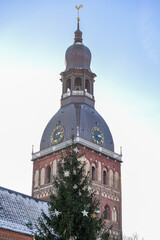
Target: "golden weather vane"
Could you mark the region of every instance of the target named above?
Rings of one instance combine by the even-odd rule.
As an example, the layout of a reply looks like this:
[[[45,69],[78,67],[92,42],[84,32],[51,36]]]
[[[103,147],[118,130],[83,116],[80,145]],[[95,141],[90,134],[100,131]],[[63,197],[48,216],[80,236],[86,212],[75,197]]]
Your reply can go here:
[[[79,9],[84,7],[82,6],[84,5],[82,5],[77,6],[76,4],[76,9],[78,10],[78,14],[77,21],[79,22],[80,21],[79,14]]]

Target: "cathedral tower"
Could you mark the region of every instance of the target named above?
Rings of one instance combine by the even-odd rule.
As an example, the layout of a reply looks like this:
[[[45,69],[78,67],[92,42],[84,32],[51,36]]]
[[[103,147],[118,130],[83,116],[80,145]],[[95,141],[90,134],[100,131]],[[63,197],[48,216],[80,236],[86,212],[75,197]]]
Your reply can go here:
[[[121,155],[114,152],[114,145],[111,133],[106,123],[100,114],[94,109],[94,81],[96,74],[91,71],[90,67],[91,57],[91,53],[88,47],[83,44],[82,33],[79,28],[79,20],[77,23],[77,30],[75,31],[74,42],[67,50],[65,56],[66,68],[61,74],[62,87],[61,106],[59,110],[51,119],[47,125],[43,133],[40,145],[40,151],[32,154],[33,168],[33,173],[32,196],[40,199],[47,200],[51,190],[54,192],[52,185],[52,176],[56,176],[58,163],[61,159],[61,153],[67,146],[72,144],[72,138],[74,135],[74,141],[84,153],[84,156],[80,159],[86,163],[86,171],[90,171],[92,181],[92,185],[96,190],[97,197],[100,199],[101,207],[101,214],[103,214],[107,225],[112,227],[112,236],[116,239],[121,239],[122,228],[121,211]]]

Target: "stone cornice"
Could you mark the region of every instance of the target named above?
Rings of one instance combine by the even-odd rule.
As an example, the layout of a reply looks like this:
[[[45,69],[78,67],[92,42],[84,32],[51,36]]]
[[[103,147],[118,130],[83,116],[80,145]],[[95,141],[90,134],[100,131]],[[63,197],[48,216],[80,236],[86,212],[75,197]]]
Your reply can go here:
[[[76,143],[84,146],[89,148],[93,150],[109,157],[110,157],[116,161],[121,162],[122,162],[122,157],[121,155],[111,151],[98,145],[88,141],[78,136],[74,138],[74,142],[76,145]],[[72,141],[71,139],[64,142],[58,144],[51,147],[38,152],[32,154],[32,161],[36,160],[37,159],[53,153],[66,148],[71,145],[72,145]]]

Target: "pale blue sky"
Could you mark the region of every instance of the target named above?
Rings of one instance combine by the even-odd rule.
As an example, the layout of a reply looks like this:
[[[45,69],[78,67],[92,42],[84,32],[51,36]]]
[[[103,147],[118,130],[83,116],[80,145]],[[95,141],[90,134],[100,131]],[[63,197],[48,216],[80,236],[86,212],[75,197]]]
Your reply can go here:
[[[73,42],[77,13],[74,5],[84,4],[84,8],[80,11],[80,28],[83,32],[84,44],[88,46],[92,53],[92,61],[91,68],[97,75],[95,86],[96,109],[104,118],[109,126],[113,136],[116,152],[120,152],[118,148],[123,147],[122,181],[123,195],[123,233],[130,234],[137,231],[146,240],[152,240],[158,237],[160,207],[159,178],[159,169],[160,121],[160,0],[154,0],[57,0],[0,0],[0,103],[1,115],[0,134],[1,154],[0,185],[23,193],[30,194],[32,177],[31,146],[35,144],[35,151],[39,151],[39,144],[45,126],[60,107],[61,85],[59,73],[65,69],[64,61],[65,51]]]

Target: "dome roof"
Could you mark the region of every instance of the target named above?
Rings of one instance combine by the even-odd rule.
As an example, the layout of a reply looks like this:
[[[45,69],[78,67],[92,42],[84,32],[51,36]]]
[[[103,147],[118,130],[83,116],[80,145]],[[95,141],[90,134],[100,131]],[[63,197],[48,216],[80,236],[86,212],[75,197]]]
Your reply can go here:
[[[93,108],[85,104],[70,104],[60,108],[60,109],[52,118],[47,125],[45,129],[41,140],[40,147],[40,151],[50,147],[54,145],[52,144],[51,140],[51,136],[54,129],[59,125],[63,127],[64,129],[64,137],[62,141],[63,142],[64,142],[72,138],[72,135],[78,136],[82,138],[91,142],[92,142],[91,131],[93,127],[98,127],[103,134],[104,138],[104,142],[99,146],[101,146],[111,151],[114,151],[114,145],[111,133],[106,123],[99,113]],[[77,130],[78,130],[78,134],[77,135]],[[78,129],[77,128],[78,125]]]
[[[66,69],[64,70],[66,71],[72,68],[79,69],[86,69],[91,72],[90,67],[91,57],[91,53],[88,47],[86,47],[83,43],[79,42],[76,42],[67,49],[65,56]]]
[[[82,33],[79,29],[79,21],[78,23],[77,29],[75,32],[74,44],[69,47],[66,52],[65,57],[66,68],[65,71],[69,71],[68,70],[73,68],[78,69],[86,69],[91,72],[90,68],[91,58],[91,53],[88,47],[85,46],[82,42]]]

